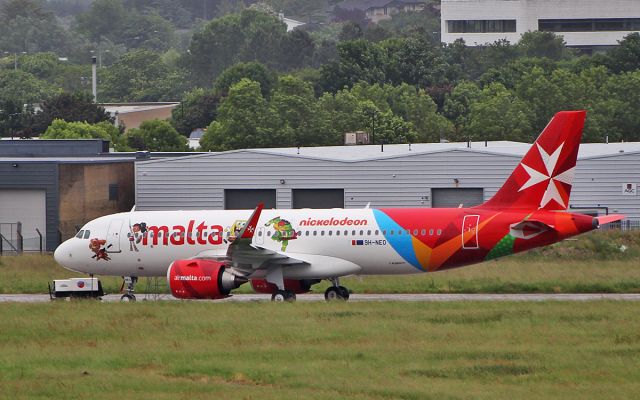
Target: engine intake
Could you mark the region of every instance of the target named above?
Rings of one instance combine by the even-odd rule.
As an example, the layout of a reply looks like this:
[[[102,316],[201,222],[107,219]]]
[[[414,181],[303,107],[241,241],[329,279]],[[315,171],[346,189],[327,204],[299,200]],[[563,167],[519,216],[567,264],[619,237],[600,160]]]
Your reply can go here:
[[[224,264],[216,261],[193,259],[191,260],[176,260],[169,267],[167,273],[167,279],[173,296],[177,298],[186,299],[221,299],[229,296],[230,291],[238,287],[248,280],[238,277],[226,271]]]

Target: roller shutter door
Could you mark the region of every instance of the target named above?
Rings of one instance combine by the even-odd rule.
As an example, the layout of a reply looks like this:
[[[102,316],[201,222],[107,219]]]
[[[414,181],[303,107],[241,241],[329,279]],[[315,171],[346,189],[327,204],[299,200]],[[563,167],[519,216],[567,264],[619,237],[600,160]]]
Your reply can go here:
[[[39,250],[39,238],[36,228],[40,231],[43,236],[43,246],[46,246],[46,203],[45,190],[0,190],[0,233],[8,240],[12,241],[17,247],[16,222],[22,222],[23,250]],[[3,249],[7,249],[6,240],[3,244]]]
[[[432,188],[432,208],[457,208],[461,204],[465,207],[475,206],[483,203],[484,197],[482,188]]]
[[[265,209],[276,208],[276,189],[225,189],[224,193],[225,197],[225,209],[229,210],[248,209],[255,209],[259,202],[264,204]]]
[[[292,193],[293,197],[293,208],[297,209],[304,208],[344,208],[344,189],[293,189]]]

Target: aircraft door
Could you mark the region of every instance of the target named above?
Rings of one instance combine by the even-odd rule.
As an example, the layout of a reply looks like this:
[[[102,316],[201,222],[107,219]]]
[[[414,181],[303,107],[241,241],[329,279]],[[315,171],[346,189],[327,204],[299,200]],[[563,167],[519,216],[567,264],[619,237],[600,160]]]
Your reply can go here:
[[[106,240],[107,252],[112,253],[117,252],[121,252],[120,241],[120,234],[122,227],[123,221],[119,219],[111,220],[108,229],[107,236]]]
[[[478,236],[478,231],[479,215],[468,215],[464,217],[462,227],[462,249],[479,249]]]
[[[255,243],[258,245],[263,245],[264,243],[264,238],[265,232],[264,227],[259,227],[258,226],[256,235],[254,236],[255,240]]]

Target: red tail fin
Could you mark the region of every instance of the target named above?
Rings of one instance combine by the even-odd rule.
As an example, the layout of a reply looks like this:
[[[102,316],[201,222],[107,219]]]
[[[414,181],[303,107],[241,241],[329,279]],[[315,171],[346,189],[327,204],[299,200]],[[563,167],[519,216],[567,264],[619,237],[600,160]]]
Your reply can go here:
[[[518,209],[535,210],[539,209],[550,210],[567,210],[574,174],[578,151],[586,115],[586,111],[564,111],[556,114],[541,134],[505,183],[494,196],[480,207],[485,208]]]

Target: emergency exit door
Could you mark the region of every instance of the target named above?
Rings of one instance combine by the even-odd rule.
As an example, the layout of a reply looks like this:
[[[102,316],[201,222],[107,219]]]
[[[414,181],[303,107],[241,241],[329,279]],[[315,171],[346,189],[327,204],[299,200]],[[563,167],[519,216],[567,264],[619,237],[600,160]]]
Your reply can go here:
[[[462,245],[463,249],[479,249],[478,236],[478,231],[479,215],[468,215],[463,218],[462,233]]]

